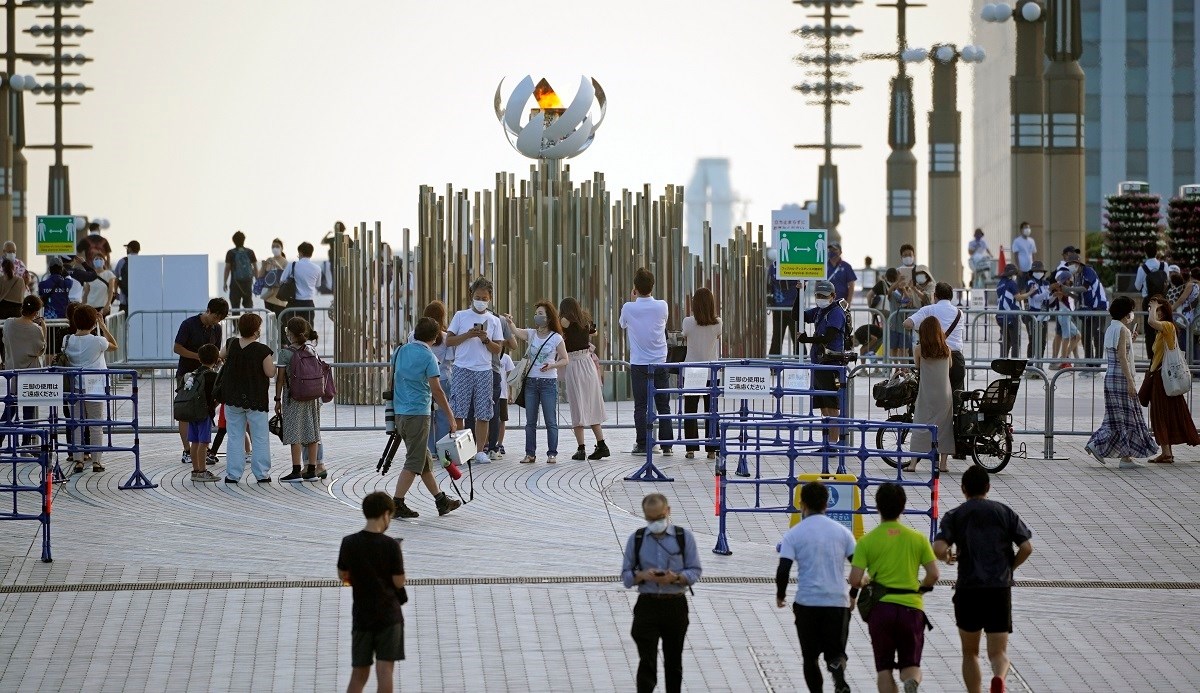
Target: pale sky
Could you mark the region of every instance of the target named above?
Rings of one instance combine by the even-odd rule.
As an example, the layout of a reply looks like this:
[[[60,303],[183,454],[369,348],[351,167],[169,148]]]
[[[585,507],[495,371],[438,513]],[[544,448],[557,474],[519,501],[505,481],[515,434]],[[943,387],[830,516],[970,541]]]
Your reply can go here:
[[[109,217],[114,247],[136,237],[146,253],[224,253],[234,230],[244,230],[250,246],[265,254],[271,237],[282,236],[290,254],[301,240],[318,241],[334,222],[382,221],[385,239],[398,244],[402,227],[415,228],[418,185],[488,188],[499,170],[527,172],[529,162],[510,148],[493,113],[492,98],[500,78],[547,77],[568,100],[582,74],[597,78],[609,97],[608,115],[589,150],[570,162],[577,182],[603,170],[611,190],[688,183],[697,157],[730,157],[733,186],[748,201],[747,218],[767,226],[771,208],[814,197],[819,152],[794,151],[793,144],[821,139],[821,111],[790,88],[807,77],[791,60],[805,45],[790,31],[811,21],[803,8],[785,0],[606,0],[602,2],[502,3],[477,0],[203,0],[102,0],[81,10],[81,22],[93,30],[76,50],[93,58],[79,79],[95,89],[65,113],[65,141],[92,144],[95,150],[68,153],[73,213]],[[858,266],[864,253],[882,257],[885,191],[887,82],[894,64],[855,65],[852,78],[864,88],[835,113],[835,140],[863,145],[862,151],[837,153],[845,212],[841,225],[847,256]],[[910,10],[910,46],[969,40],[969,3],[959,0],[928,0],[929,8]],[[868,4],[851,9],[848,22],[866,30],[850,42],[854,52],[888,52],[895,48],[895,11]],[[920,235],[926,233],[928,64],[915,67]],[[45,212],[48,153],[29,150],[30,216]],[[26,97],[27,141],[50,142],[53,110]],[[960,70],[959,106],[969,142],[969,66]],[[964,234],[970,231],[970,186],[964,184]],[[18,13],[18,28],[42,22],[26,9]],[[32,37],[18,34],[21,49],[34,49]],[[970,146],[964,146],[964,180],[968,180]]]

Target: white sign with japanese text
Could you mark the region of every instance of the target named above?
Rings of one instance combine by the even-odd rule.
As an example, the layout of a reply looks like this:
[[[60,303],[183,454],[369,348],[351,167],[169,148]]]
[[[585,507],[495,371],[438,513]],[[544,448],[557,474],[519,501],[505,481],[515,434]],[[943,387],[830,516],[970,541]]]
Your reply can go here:
[[[64,379],[62,374],[19,374],[17,378],[17,404],[25,406],[63,406]]]

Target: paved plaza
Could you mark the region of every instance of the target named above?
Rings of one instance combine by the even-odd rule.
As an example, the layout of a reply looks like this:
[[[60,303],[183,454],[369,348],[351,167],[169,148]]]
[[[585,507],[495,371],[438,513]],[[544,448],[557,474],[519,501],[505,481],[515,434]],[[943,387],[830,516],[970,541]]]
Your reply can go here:
[[[112,455],[105,473],[76,475],[58,488],[53,505],[53,564],[40,562],[37,523],[5,523],[0,545],[0,691],[323,691],[343,689],[349,676],[350,590],[334,581],[339,539],[363,525],[358,501],[371,490],[392,490],[395,474],[383,479],[375,471],[383,434],[338,432],[325,435],[332,477],[324,483],[254,485],[193,485],[178,458],[178,439],[168,435],[143,436],[143,465],[158,489],[119,491],[132,466],[129,456]],[[783,515],[734,515],[728,527],[733,556],[714,556],[713,469],[709,460],[686,461],[681,454],[659,460],[675,482],[652,485],[621,480],[639,465],[630,455],[632,430],[611,432],[614,458],[596,463],[568,461],[574,439],[564,430],[560,464],[518,465],[524,434],[510,430],[507,460],[475,468],[475,501],[442,518],[423,489],[408,496],[420,519],[394,522],[388,534],[403,538],[411,602],[406,606],[408,659],[397,667],[401,691],[632,691],[636,651],[628,635],[634,594],[616,582],[624,539],[637,527],[640,497],[653,490],[669,495],[675,520],[696,532],[705,573],[690,602],[692,620],[685,657],[685,689],[715,691],[793,691],[805,689],[791,612],[774,607],[775,544],[788,521]],[[1082,453],[1080,439],[1057,444],[1062,461],[1016,460],[994,480],[992,497],[1016,508],[1034,531],[1035,554],[1018,575],[1011,691],[1200,690],[1200,631],[1193,616],[1200,605],[1200,451],[1180,450],[1178,464],[1126,472],[1100,466]],[[947,583],[925,599],[934,628],[926,640],[924,691],[960,691],[958,644]],[[875,690],[869,638],[857,615],[851,626],[849,680],[856,691]],[[952,461],[952,474],[943,477],[941,511],[961,501],[956,481],[965,463]],[[284,449],[273,449],[275,477],[286,470]]]

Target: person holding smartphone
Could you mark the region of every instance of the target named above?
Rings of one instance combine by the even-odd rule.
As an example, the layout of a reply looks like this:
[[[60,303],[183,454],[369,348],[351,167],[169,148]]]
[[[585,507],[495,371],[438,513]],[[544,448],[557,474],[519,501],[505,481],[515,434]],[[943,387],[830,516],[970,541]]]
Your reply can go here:
[[[450,409],[455,413],[458,428],[464,427],[466,419],[473,417],[475,441],[478,451],[474,462],[486,465],[489,461],[485,448],[494,405],[492,355],[500,353],[503,347],[504,333],[500,318],[488,310],[493,294],[493,284],[485,278],[480,277],[470,284],[471,307],[455,313],[446,332],[445,344],[456,349],[451,381]]]
[[[46,350],[46,329],[45,322],[40,313],[43,307],[41,299],[35,295],[25,296],[20,306],[21,317],[5,319],[3,327],[4,362],[8,369],[20,369],[41,368],[42,358]],[[37,407],[26,406],[21,409],[21,421],[34,421],[37,417]],[[15,403],[6,406],[4,421],[10,423],[15,419],[17,408]]]

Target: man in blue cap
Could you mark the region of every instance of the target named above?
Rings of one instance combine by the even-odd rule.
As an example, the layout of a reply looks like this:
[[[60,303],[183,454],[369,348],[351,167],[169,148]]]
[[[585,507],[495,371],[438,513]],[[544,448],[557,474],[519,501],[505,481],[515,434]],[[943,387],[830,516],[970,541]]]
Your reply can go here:
[[[845,351],[844,331],[847,324],[846,313],[836,298],[834,284],[827,280],[817,280],[814,285],[814,295],[816,307],[803,311],[803,323],[815,323],[813,336],[802,332],[798,338],[799,342],[812,345],[809,355],[810,362],[816,364],[839,363],[843,362],[825,358]],[[822,369],[813,372],[812,385],[813,390],[837,391],[837,371],[830,369]],[[813,406],[819,407],[824,416],[840,416],[839,396],[834,395],[813,396]],[[840,432],[837,428],[828,430],[829,441],[835,444],[840,441]]]

